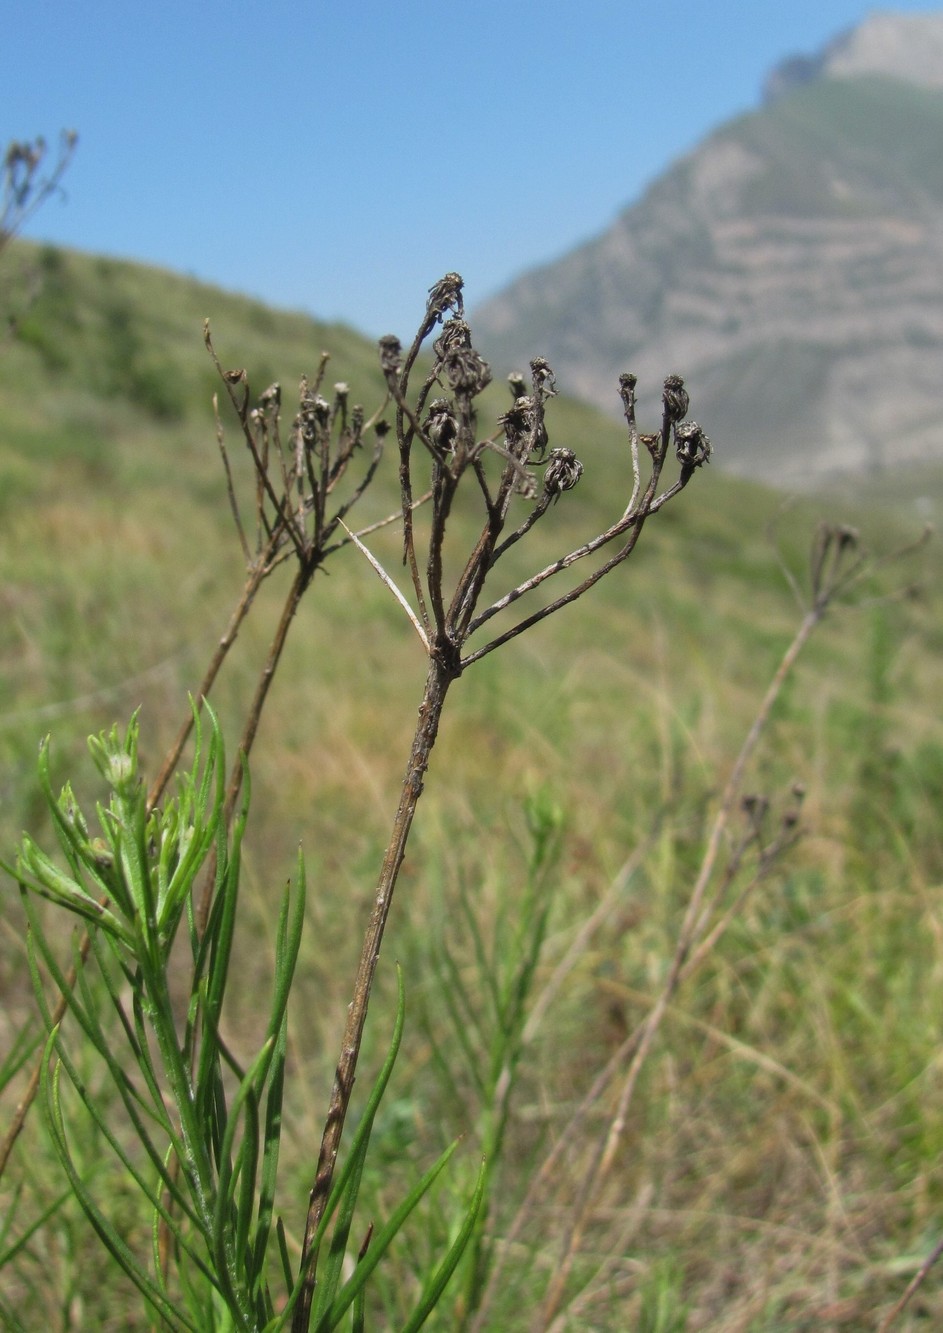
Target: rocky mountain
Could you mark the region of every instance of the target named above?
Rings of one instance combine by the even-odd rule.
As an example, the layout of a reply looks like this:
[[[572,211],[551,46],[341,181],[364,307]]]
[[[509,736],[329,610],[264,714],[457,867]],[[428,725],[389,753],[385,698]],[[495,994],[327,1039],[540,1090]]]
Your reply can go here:
[[[714,440],[718,463],[790,485],[922,459],[943,460],[943,18],[942,14],[910,16],[875,14],[814,57],[793,58],[772,71],[763,108],[726,124],[663,175],[601,235],[555,262],[530,272],[474,313],[476,334],[485,354],[508,370],[535,352],[549,357],[563,388],[618,412],[615,379],[626,368],[657,389],[666,371],[679,370],[688,382],[696,416]]]
[[[898,15],[887,13],[874,13],[863,23],[838,35],[817,54],[793,56],[778,64],[767,78],[764,88],[764,100],[769,103],[798,86],[822,77],[843,78],[870,75],[884,75],[928,88],[943,89],[943,15],[935,14]]]

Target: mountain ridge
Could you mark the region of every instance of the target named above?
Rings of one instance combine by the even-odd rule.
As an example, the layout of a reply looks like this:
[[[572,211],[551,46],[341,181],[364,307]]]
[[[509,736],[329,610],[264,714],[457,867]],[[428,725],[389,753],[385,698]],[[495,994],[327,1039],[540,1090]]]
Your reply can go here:
[[[842,78],[876,75],[888,76],[928,88],[943,89],[943,13],[917,14],[899,14],[875,10],[861,24],[842,30],[817,53],[791,55],[772,68],[763,85],[763,101],[768,104],[797,87],[819,78]]]
[[[692,394],[692,408],[717,443],[720,465],[788,485],[941,456],[936,368],[943,348],[943,121],[943,91],[876,72],[860,72],[870,44],[845,39],[842,49],[865,53],[841,75],[798,84],[766,106],[723,125],[662,175],[602,233],[562,257],[523,276],[473,313],[485,356],[508,368],[531,346],[550,359],[566,389],[618,414],[610,387],[619,370],[632,369],[644,384],[667,367],[684,374]],[[943,14],[933,17],[941,39],[941,81],[943,77]]]

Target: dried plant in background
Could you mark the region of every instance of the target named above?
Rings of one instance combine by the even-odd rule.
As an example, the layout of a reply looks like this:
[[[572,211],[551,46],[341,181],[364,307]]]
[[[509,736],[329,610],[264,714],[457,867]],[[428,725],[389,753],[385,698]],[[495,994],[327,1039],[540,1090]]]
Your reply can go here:
[[[12,141],[7,146],[0,171],[0,252],[34,214],[53,195],[62,191],[61,181],[71,161],[78,142],[78,134],[71,130],[61,132],[57,157],[48,174],[44,175],[42,169],[48,153],[48,147],[44,138],[38,137],[31,141]]]

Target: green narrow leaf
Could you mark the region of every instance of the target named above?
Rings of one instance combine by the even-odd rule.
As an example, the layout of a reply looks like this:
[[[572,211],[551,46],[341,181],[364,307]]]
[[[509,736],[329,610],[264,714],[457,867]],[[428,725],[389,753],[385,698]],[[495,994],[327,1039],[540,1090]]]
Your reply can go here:
[[[15,1220],[19,1198],[23,1188],[22,1180],[15,1189],[13,1198],[9,1201],[6,1214],[0,1232],[0,1271],[12,1262],[19,1253],[27,1247],[32,1238],[72,1195],[72,1188],[67,1188],[59,1195],[51,1201],[17,1238],[15,1242],[4,1248],[7,1235]]]
[[[294,893],[288,885],[283,898],[276,935],[275,962],[275,975],[273,987],[273,999],[268,1031],[272,1036],[280,1029],[287,1007],[303,931],[307,889],[304,859],[299,849],[297,879]]]
[[[138,1262],[123,1238],[98,1209],[76,1169],[67,1142],[58,1091],[59,1070],[63,1067],[57,1060],[54,1073],[50,1076],[49,1067],[59,1029],[54,1028],[46,1043],[42,1069],[41,1084],[52,1141],[73,1193],[108,1252],[155,1310],[173,1328],[186,1328],[195,1333],[202,1333],[198,1328],[181,1317]]]
[[[272,1227],[282,1124],[282,1108],[287,1047],[287,1023],[284,1019],[274,1047],[269,1086],[266,1104],[256,1229],[248,1264],[253,1291],[258,1290],[265,1270],[265,1257]]]
[[[213,1222],[213,1249],[221,1273],[225,1271],[227,1290],[243,1318],[248,1315],[248,1293],[252,1285],[245,1270],[249,1251],[249,1235],[255,1207],[259,1146],[258,1078],[260,1069],[267,1067],[270,1057],[271,1038],[255,1058],[235,1095],[226,1125],[220,1152],[220,1166]],[[242,1143],[233,1161],[234,1145],[240,1122],[244,1125]]]
[[[487,1175],[486,1164],[483,1158],[474,1193],[460,1231],[430,1279],[416,1307],[400,1333],[412,1333],[419,1329],[438,1304],[472,1236],[485,1193]]]
[[[363,1136],[352,1154],[351,1168],[347,1181],[347,1187],[340,1199],[326,1259],[319,1267],[319,1276],[312,1313],[312,1323],[318,1333],[334,1324],[325,1325],[326,1312],[330,1311],[339,1289],[343,1271],[343,1265],[359,1194],[361,1179],[369,1145],[369,1136]]]
[[[176,845],[190,833],[185,848],[165,889],[159,915],[162,930],[175,933],[184,904],[189,899],[195,878],[214,844],[221,825],[225,796],[225,756],[224,745],[218,718],[207,702],[206,707],[212,726],[211,736],[198,790],[194,786],[202,743],[199,713],[191,700],[197,737],[197,754],[191,775],[187,773],[177,811]]]
[[[243,798],[238,818],[234,821],[230,849],[226,855],[224,832],[221,828],[221,855],[218,859],[216,888],[214,898],[222,897],[222,904],[211,944],[207,974],[207,1006],[214,1023],[218,1024],[227,984],[238,902],[241,861],[241,844],[248,816],[250,793],[248,769],[243,757]]]
[[[347,1157],[340,1171],[336,1176],[311,1247],[314,1256],[318,1254],[325,1235],[340,1201],[344,1196],[354,1171],[361,1142],[369,1139],[372,1123],[395,1064],[405,1022],[405,990],[401,969],[397,964],[398,994],[398,1005],[390,1047],[385,1061],[370,1092],[361,1122],[355,1130]],[[299,1296],[307,1274],[300,1270],[292,1283],[284,1238],[283,1224],[279,1218],[278,1233],[283,1265],[288,1275],[289,1294],[283,1317],[287,1320]]]
[[[57,800],[53,792],[49,767],[50,761],[50,740],[47,736],[41,745],[38,767],[40,786],[51,815],[56,837],[77,879],[81,882],[83,867],[93,880],[99,897],[106,896],[117,899],[120,910],[130,916],[129,905],[122,901],[122,887],[119,877],[106,870],[101,862],[101,856],[87,840],[87,827],[83,816],[78,812],[78,823],[73,823],[63,810],[61,799]],[[62,794],[71,796],[71,788],[67,785]],[[107,853],[107,847],[101,847],[101,853]],[[90,898],[94,901],[96,895],[91,893]]]
[[[438,988],[451,1020],[453,1035],[461,1048],[464,1058],[462,1063],[474,1082],[476,1090],[481,1098],[487,1097],[487,1086],[481,1066],[480,1049],[486,1049],[488,1044],[481,1033],[466,991],[460,977],[456,963],[444,942],[436,952],[437,969],[446,976],[446,983]],[[469,1032],[473,1027],[478,1033],[478,1043],[473,1042]],[[461,1010],[456,1000],[456,995],[462,999]]]
[[[464,884],[459,895],[459,907],[463,915],[472,940],[479,977],[485,982],[486,990],[490,993],[495,1016],[500,1022],[500,1007],[501,999],[496,967],[488,955],[475,912]]]
[[[354,1133],[347,1158],[333,1186],[312,1246],[313,1253],[318,1253],[328,1226],[337,1208],[345,1200],[352,1206],[356,1199],[363,1162],[376,1113],[389,1081],[398,1054],[405,1023],[405,986],[401,968],[397,965],[398,1000],[393,1032],[387,1056],[368,1097],[362,1118]],[[318,1297],[326,1288],[326,1283],[318,1282],[315,1298],[318,1307],[324,1304]],[[347,1197],[352,1193],[352,1200]]]
[[[351,1317],[351,1325],[352,1333],[365,1333],[366,1313],[366,1285],[357,1294],[353,1303]],[[363,1260],[371,1241],[373,1228],[371,1223],[358,1255],[358,1262]]]
[[[293,1279],[291,1259],[289,1254],[286,1234],[283,1219],[279,1217],[276,1223],[276,1234],[284,1284],[287,1291],[291,1292],[293,1285]]]
[[[460,1140],[456,1140],[445,1151],[398,1206],[386,1224],[376,1233],[362,1262],[358,1264],[352,1276],[344,1286],[317,1328],[316,1333],[322,1333],[335,1328],[357,1295],[362,1290],[411,1213],[429,1190],[452,1156]]]
[[[42,1043],[43,1039],[41,1035],[30,1030],[34,1020],[30,1017],[18,1029],[0,1067],[0,1093],[14,1079],[22,1067],[26,1064]]]
[[[130,1177],[151,1205],[171,1222],[162,1201],[162,1189],[153,1187],[142,1175],[135,1162],[127,1153],[111,1128],[112,1116],[108,1108],[102,1109],[88,1091],[64,1044],[56,1037],[56,1050],[59,1063],[65,1070],[86,1111]],[[158,1152],[139,1113],[134,1099],[128,1091],[129,1081],[120,1065],[109,1056],[109,1070],[139,1142],[156,1168],[163,1187],[169,1191],[178,1207],[195,1222],[195,1218],[186,1196],[181,1193]],[[172,1137],[170,1121],[155,1116],[161,1129]],[[58,1033],[58,1028],[52,1028],[53,1033]]]

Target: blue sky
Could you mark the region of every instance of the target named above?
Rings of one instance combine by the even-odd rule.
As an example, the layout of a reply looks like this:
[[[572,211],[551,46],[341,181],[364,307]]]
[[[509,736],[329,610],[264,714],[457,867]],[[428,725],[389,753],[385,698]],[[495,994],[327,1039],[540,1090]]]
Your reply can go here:
[[[658,3],[544,0],[436,0],[319,0],[259,3],[165,0],[150,4],[113,0],[15,0],[4,15],[4,65],[0,89],[0,142],[77,129],[80,145],[66,181],[67,199],[48,202],[25,233],[62,244],[157,263],[280,305],[343,320],[372,335],[415,329],[428,286],[447,269],[461,271],[472,306],[528,267],[557,256],[605,227],[666,166],[730,116],[756,107],[767,69],[786,55],[814,51],[873,8],[855,0],[662,0]],[[901,12],[933,11],[941,4],[898,2],[883,7]]]

